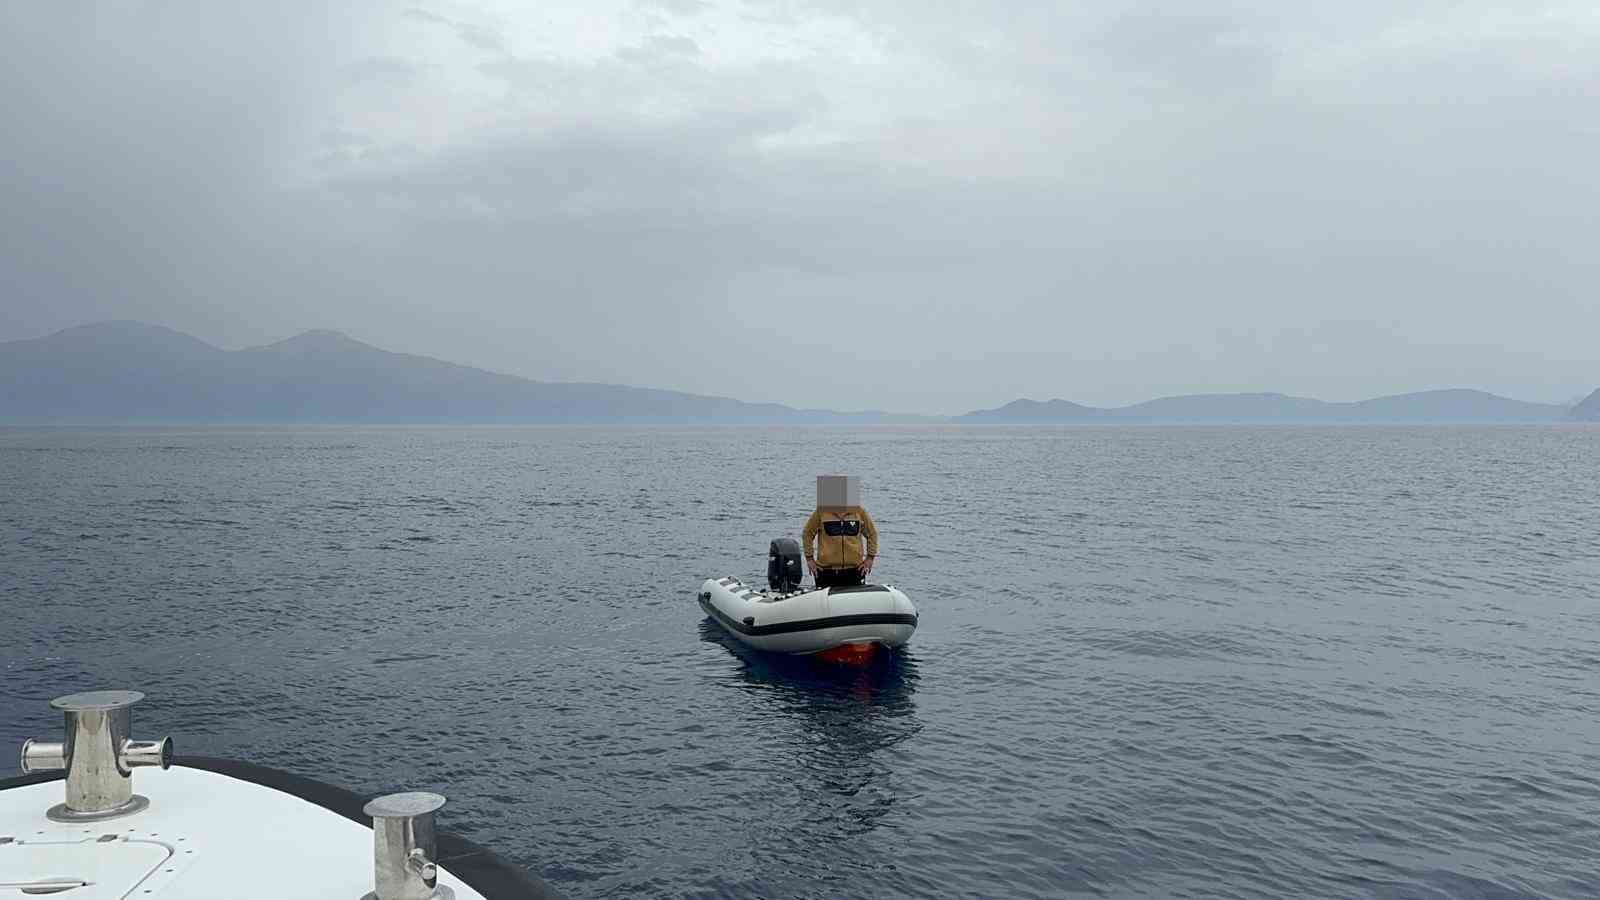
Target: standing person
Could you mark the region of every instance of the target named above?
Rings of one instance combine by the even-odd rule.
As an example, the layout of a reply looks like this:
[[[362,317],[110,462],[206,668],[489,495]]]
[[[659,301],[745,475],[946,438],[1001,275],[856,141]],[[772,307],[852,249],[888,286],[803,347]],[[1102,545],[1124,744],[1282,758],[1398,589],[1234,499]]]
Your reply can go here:
[[[878,550],[878,534],[874,521],[860,503],[858,479],[851,476],[818,476],[818,505],[805,524],[801,543],[808,569],[814,577],[817,588],[861,585],[871,572]]]

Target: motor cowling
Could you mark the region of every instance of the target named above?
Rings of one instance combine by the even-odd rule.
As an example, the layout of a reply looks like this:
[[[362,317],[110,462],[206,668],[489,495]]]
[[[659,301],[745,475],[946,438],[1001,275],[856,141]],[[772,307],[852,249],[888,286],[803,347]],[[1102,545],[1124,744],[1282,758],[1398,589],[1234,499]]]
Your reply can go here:
[[[768,563],[768,582],[771,589],[781,592],[790,592],[801,588],[804,572],[801,550],[798,542],[792,538],[785,537],[771,540]]]

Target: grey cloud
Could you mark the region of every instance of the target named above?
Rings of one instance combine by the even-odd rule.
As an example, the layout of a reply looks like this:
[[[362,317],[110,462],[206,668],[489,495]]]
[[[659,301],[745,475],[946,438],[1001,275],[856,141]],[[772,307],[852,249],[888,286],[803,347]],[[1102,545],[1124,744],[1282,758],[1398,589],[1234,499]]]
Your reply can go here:
[[[642,0],[642,5],[658,8],[680,15],[691,16],[702,13],[712,8],[712,4],[701,0]]]
[[[489,27],[455,20],[423,9],[412,7],[403,11],[402,16],[420,22],[448,27],[464,42],[479,49],[497,52],[505,49],[503,39],[497,30]]]
[[[391,56],[366,57],[351,64],[348,68],[351,77],[360,82],[367,82],[390,86],[402,86],[414,80],[423,71],[423,66],[413,61]]]
[[[504,44],[498,33],[493,29],[482,26],[459,24],[456,30],[459,37],[465,42],[480,49],[491,51],[499,51],[504,49]]]
[[[692,57],[700,55],[701,50],[697,42],[690,38],[680,35],[650,35],[640,45],[620,48],[617,52],[617,57],[630,61],[645,62],[674,57]]]
[[[453,26],[454,22],[447,18],[420,8],[411,7],[404,10],[402,16],[419,21],[436,24],[449,25]]]
[[[552,86],[560,82],[571,80],[572,73],[570,68],[556,61],[527,58],[507,57],[479,64],[476,69],[487,75],[505,80],[509,84],[516,87],[534,88]]]

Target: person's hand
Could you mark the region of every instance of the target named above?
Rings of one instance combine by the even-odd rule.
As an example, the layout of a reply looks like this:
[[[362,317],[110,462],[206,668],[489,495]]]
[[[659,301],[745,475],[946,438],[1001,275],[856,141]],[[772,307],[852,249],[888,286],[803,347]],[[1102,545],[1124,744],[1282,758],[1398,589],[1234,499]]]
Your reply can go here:
[[[867,557],[858,568],[863,578],[869,576],[874,565],[875,557]]]
[[[809,572],[813,577],[818,573],[818,566],[815,560],[807,557],[806,561],[806,565]]]

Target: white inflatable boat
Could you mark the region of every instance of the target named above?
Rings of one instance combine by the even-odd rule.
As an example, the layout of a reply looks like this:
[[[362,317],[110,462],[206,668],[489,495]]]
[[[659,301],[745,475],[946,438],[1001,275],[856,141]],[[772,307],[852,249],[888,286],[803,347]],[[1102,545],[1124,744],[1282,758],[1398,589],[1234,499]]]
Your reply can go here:
[[[909,641],[918,623],[917,611],[906,595],[895,587],[873,584],[783,592],[749,587],[736,578],[707,579],[697,599],[704,611],[743,644],[764,651],[792,654],[869,653],[876,646],[897,647]]]

